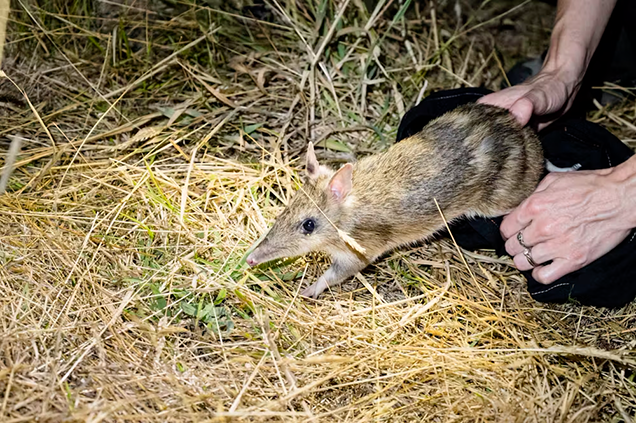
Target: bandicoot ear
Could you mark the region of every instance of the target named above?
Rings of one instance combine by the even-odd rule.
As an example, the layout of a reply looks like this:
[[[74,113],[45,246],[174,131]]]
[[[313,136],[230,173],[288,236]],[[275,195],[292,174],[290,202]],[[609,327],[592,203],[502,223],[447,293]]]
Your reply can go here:
[[[317,160],[312,142],[309,142],[306,155],[306,172],[310,179],[315,179],[319,176],[320,172],[320,166]]]
[[[348,195],[351,190],[352,186],[352,178],[353,166],[351,163],[347,163],[335,173],[329,182],[328,189],[332,196],[336,201],[341,201]]]

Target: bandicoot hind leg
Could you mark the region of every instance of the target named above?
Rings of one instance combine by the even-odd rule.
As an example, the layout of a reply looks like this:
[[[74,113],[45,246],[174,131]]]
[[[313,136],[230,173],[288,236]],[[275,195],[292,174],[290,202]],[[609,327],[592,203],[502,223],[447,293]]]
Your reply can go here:
[[[330,287],[336,286],[340,284],[349,277],[353,276],[363,269],[368,264],[352,254],[350,255],[332,257],[332,265],[317,281],[300,292],[302,296],[315,299],[323,292]]]

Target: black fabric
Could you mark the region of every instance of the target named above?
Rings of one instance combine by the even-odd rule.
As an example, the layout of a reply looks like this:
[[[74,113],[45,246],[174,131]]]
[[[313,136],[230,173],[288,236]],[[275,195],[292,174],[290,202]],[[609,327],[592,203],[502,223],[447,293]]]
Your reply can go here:
[[[543,285],[534,280],[530,272],[522,272],[526,278],[529,293],[536,301],[559,303],[575,301],[581,304],[608,307],[619,307],[631,302],[636,294],[636,233],[632,231],[630,235],[612,251],[585,267],[564,277],[549,285]],[[615,166],[627,160],[633,153],[626,145],[602,127],[577,117],[565,117],[539,134],[546,158],[558,167],[569,167],[579,163],[582,170],[600,169]],[[433,93],[406,113],[400,124],[397,135],[399,141],[420,131],[429,121],[462,104],[473,102],[491,91],[481,88],[463,88]],[[453,224],[451,230],[458,244],[464,249],[493,249],[500,255],[507,254],[499,230],[502,217],[490,219],[480,218],[460,221]]]
[[[587,69],[583,83],[584,86],[602,86],[605,81],[624,83],[632,81],[636,76],[636,27],[633,22],[636,17],[636,3],[632,0],[618,0],[604,32]]]
[[[605,81],[612,82],[624,87],[632,87],[636,81],[636,26],[633,21],[636,17],[636,2],[632,0],[618,0],[611,15],[602,37],[587,69],[578,94],[572,106],[573,111],[582,112],[594,109],[593,98],[604,104],[604,90],[597,88],[604,85]],[[625,90],[609,90],[616,99],[627,96]]]

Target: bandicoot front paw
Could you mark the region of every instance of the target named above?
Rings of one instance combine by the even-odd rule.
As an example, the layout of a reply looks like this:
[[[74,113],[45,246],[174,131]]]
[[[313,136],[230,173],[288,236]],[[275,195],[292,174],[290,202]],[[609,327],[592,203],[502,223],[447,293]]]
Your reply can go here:
[[[320,294],[327,288],[327,285],[319,280],[308,287],[301,291],[301,295],[305,297],[310,298],[317,299]]]

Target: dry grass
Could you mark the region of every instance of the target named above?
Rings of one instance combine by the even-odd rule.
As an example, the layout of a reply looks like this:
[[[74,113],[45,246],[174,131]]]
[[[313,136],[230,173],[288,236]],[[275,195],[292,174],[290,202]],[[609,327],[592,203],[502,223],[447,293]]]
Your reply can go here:
[[[628,421],[636,411],[634,376],[636,307],[607,310],[572,305],[550,306],[533,302],[509,260],[484,252],[463,252],[467,265],[448,239],[394,253],[317,302],[298,298],[299,287],[326,266],[320,255],[246,271],[244,253],[269,225],[298,184],[296,160],[310,140],[323,146],[318,155],[334,163],[390,146],[402,112],[431,90],[466,85],[499,86],[503,70],[521,56],[540,53],[546,45],[553,10],[542,3],[462,2],[458,20],[454,2],[380,1],[377,11],[366,11],[363,1],[268,1],[268,9],[244,9],[243,1],[84,1],[18,1],[13,3],[3,68],[24,95],[7,78],[0,82],[0,143],[6,152],[10,137],[21,136],[23,146],[6,194],[0,196],[0,421],[284,421],[295,422],[430,421],[582,422],[587,421]],[[633,99],[591,116],[630,143],[635,139]]]

